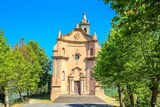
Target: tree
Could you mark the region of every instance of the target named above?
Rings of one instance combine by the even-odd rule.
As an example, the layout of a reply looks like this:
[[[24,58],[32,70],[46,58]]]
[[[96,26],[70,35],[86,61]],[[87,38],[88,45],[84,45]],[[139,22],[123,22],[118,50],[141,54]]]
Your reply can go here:
[[[126,85],[125,91],[126,90],[130,99],[130,106],[134,106],[134,98],[133,94],[135,93],[141,96],[139,90],[142,90],[143,87],[147,87],[151,92],[151,97],[150,106],[155,107],[157,104],[157,97],[159,93],[160,81],[159,76],[160,78],[159,65],[159,46],[160,44],[159,39],[160,31],[159,33],[160,23],[160,16],[159,18],[160,10],[159,11],[160,2],[157,0],[152,0],[148,1],[142,0],[135,0],[129,1],[123,0],[119,1],[115,0],[103,0],[107,3],[111,3],[111,8],[115,10],[118,15],[113,18],[112,23],[114,32],[110,31],[110,35],[115,35],[109,38],[108,42],[105,43],[106,46],[102,46],[102,50],[99,54],[95,69],[95,75],[96,79],[105,84],[109,84],[112,82],[114,83],[121,78],[120,83]],[[124,68],[118,70],[121,71],[117,74],[118,68]],[[107,77],[112,81],[107,81],[106,77]],[[113,75],[109,73],[112,71]],[[110,78],[116,78],[115,80]],[[122,66],[116,66],[121,65]]]
[[[16,77],[17,78],[13,80],[15,89],[17,90],[20,96],[22,102],[23,100],[22,92],[27,91],[35,91],[37,88],[37,86],[40,80],[40,76],[42,73],[42,68],[38,61],[38,58],[31,47],[30,46],[23,43],[21,43],[21,46],[17,46],[14,51],[14,57],[15,61],[13,62],[15,62],[14,71],[15,72],[17,73]],[[23,42],[22,39],[21,42]]]
[[[15,76],[14,78],[15,74],[12,70],[13,66],[12,57],[11,58],[12,51],[7,43],[6,39],[4,38],[3,33],[4,32],[0,31],[0,89],[2,89],[5,96],[5,103],[6,107],[9,107],[9,99],[8,92],[10,88],[11,83],[10,85],[9,83],[10,81],[15,78]]]
[[[98,55],[98,59],[97,59],[95,68],[94,69],[95,72],[94,75],[97,80],[104,85],[117,87],[117,89],[119,97],[120,105],[122,107],[123,105],[122,100],[122,93],[126,95],[124,96],[130,96],[128,97],[130,100],[131,106],[134,106],[135,104],[134,95],[140,86],[138,87],[136,84],[138,80],[136,79],[137,74],[136,72],[138,71],[140,64],[139,64],[141,60],[138,62],[135,61],[141,56],[141,55],[136,54],[137,53],[139,53],[134,51],[138,49],[132,44],[131,44],[134,39],[128,39],[128,37],[123,36],[123,34],[122,30],[115,31],[117,30],[113,28],[112,29],[108,38],[109,38],[103,45],[101,50]],[[134,57],[135,54],[138,56],[136,57]],[[127,91],[127,95],[126,93]]]
[[[29,82],[29,75],[30,75],[28,71],[29,69],[30,71],[30,68],[27,64],[27,63],[24,58],[22,54],[19,49],[20,48],[16,48],[13,53],[14,62],[14,66],[13,71],[14,72],[16,73],[15,77],[16,78],[12,80],[12,84],[13,84],[15,90],[19,93],[21,101],[25,101],[23,100],[22,91],[23,93],[26,89],[27,83],[28,80]]]
[[[48,83],[51,79],[51,75],[50,77],[49,71],[51,70],[51,61],[50,60],[43,49],[41,48],[40,47],[37,42],[31,41],[28,42],[30,43],[26,44],[31,47],[34,51],[33,51],[36,55],[39,63],[42,68],[42,71],[40,75],[40,82],[38,83],[38,87],[39,87],[41,91],[43,89],[41,88],[47,85],[45,84],[51,85]]]
[[[122,64],[123,66],[123,62],[121,63],[120,64],[120,59],[118,58],[123,58],[119,56],[121,56],[116,48],[115,44],[111,43],[111,38],[109,36],[109,39],[110,41],[106,42],[102,47],[101,51],[99,52],[97,62],[96,60],[96,65],[94,69],[94,75],[95,79],[99,81],[102,85],[113,86],[118,88],[118,92],[120,104],[120,107],[122,107],[123,106],[122,101],[122,88],[123,84],[122,75],[121,77],[123,70],[124,70]]]
[[[44,50],[39,47],[38,43],[33,41],[26,44],[24,44],[24,39],[21,39],[21,42],[19,47],[18,42],[13,49],[10,48],[6,41],[6,40],[3,35],[3,33],[1,30],[0,35],[0,79],[0,90],[1,88],[5,96],[5,103],[6,107],[10,106],[9,105],[9,91],[15,91],[19,93],[21,101],[24,101],[22,93],[27,91],[28,92],[29,91],[34,92],[32,91],[36,91],[40,84],[41,86],[45,84],[49,81],[50,78],[48,77],[50,76],[48,72],[50,69],[51,62],[45,53]]]

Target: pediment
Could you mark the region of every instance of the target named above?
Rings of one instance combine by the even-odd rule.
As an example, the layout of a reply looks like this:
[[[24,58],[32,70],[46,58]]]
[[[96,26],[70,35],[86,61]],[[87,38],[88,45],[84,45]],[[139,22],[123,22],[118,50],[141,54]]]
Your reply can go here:
[[[63,40],[70,41],[76,41],[74,42],[78,41],[82,41],[81,42],[85,41],[89,41],[91,38],[91,36],[86,33],[80,28],[77,28],[75,29],[70,33],[66,35],[63,35],[62,38]]]

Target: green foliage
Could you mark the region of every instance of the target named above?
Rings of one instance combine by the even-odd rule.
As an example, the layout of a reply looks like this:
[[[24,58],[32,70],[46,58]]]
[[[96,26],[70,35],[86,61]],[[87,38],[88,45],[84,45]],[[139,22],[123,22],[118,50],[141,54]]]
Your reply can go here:
[[[41,86],[46,86],[50,78],[49,72],[50,70],[51,63],[49,59],[42,48],[40,48],[37,42],[32,41],[28,42],[30,43],[24,44],[24,39],[21,40],[21,44],[19,47],[17,43],[13,50],[11,49],[7,43],[6,40],[3,35],[3,33],[1,30],[0,35],[0,79],[0,86],[1,90],[3,87],[3,92],[13,91],[19,93],[22,101],[23,101],[23,98],[22,93],[25,92],[34,92]],[[6,97],[9,94],[5,94]]]
[[[2,99],[1,99],[3,103],[5,103],[6,106],[8,106],[8,91],[11,87],[12,89],[12,84],[8,84],[12,81],[11,80],[15,78],[14,75],[15,77],[15,73],[11,70],[13,69],[12,56],[12,51],[7,43],[6,39],[4,38],[3,33],[4,32],[0,31],[0,90],[2,90]],[[2,100],[6,99],[5,100],[5,101]]]
[[[10,88],[8,86],[8,82],[14,78],[14,72],[12,71],[13,65],[11,58],[12,51],[7,43],[7,42],[4,36],[3,37],[3,33],[4,32],[0,31],[0,89],[5,86],[6,88]]]
[[[24,58],[22,54],[19,50],[20,49],[15,49],[13,53],[13,59],[14,65],[13,72],[16,72],[15,77],[15,79],[13,79],[12,83],[16,90],[16,91],[21,92],[25,90],[26,88],[26,83],[28,80],[29,74],[30,73],[26,72],[29,68],[27,65],[26,67],[27,63]]]
[[[39,63],[42,69],[40,76],[40,82],[38,84],[39,89],[40,88],[44,86],[50,81],[51,77],[49,73],[49,72],[51,69],[51,62],[42,48],[41,49],[37,42],[31,41],[28,43],[28,47],[29,45],[34,51],[33,50],[34,53],[37,57]]]
[[[148,1],[144,0],[133,0],[129,1],[123,0],[119,1],[115,0],[103,0],[107,3],[111,3],[111,8],[115,10],[118,15],[113,18],[112,23],[113,26],[110,32],[108,41],[105,42],[102,46],[102,48],[98,55],[95,68],[94,67],[95,72],[94,77],[103,85],[111,86],[115,87],[120,85],[122,89],[121,88],[121,93],[123,93],[123,98],[125,102],[126,106],[134,107],[136,104],[139,105],[156,107],[157,99],[160,89],[160,56],[159,58],[160,52],[160,3],[156,0],[152,0]],[[149,104],[148,102],[152,102]]]
[[[109,87],[105,86],[104,89],[105,94],[109,96],[109,97],[116,98],[118,98],[117,89],[114,87]],[[118,100],[119,99],[117,99],[117,100]]]

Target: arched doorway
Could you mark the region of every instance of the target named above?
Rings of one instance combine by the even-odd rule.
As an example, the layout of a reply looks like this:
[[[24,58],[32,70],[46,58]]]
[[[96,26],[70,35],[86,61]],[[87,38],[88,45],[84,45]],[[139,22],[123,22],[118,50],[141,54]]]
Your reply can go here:
[[[71,70],[71,74],[69,76],[69,88],[70,86],[69,93],[72,94],[81,95],[84,91],[84,79],[81,78],[84,77],[84,76],[80,68],[77,67]]]

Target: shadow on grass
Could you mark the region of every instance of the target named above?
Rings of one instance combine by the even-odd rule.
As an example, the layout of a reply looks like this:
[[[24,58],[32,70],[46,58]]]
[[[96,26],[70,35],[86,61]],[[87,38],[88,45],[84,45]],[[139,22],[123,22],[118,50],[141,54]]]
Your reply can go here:
[[[73,107],[114,107],[116,106],[112,106],[107,104],[69,104],[66,106]]]
[[[50,93],[41,93],[43,94],[39,94],[30,96],[30,98],[42,100],[50,100]]]

